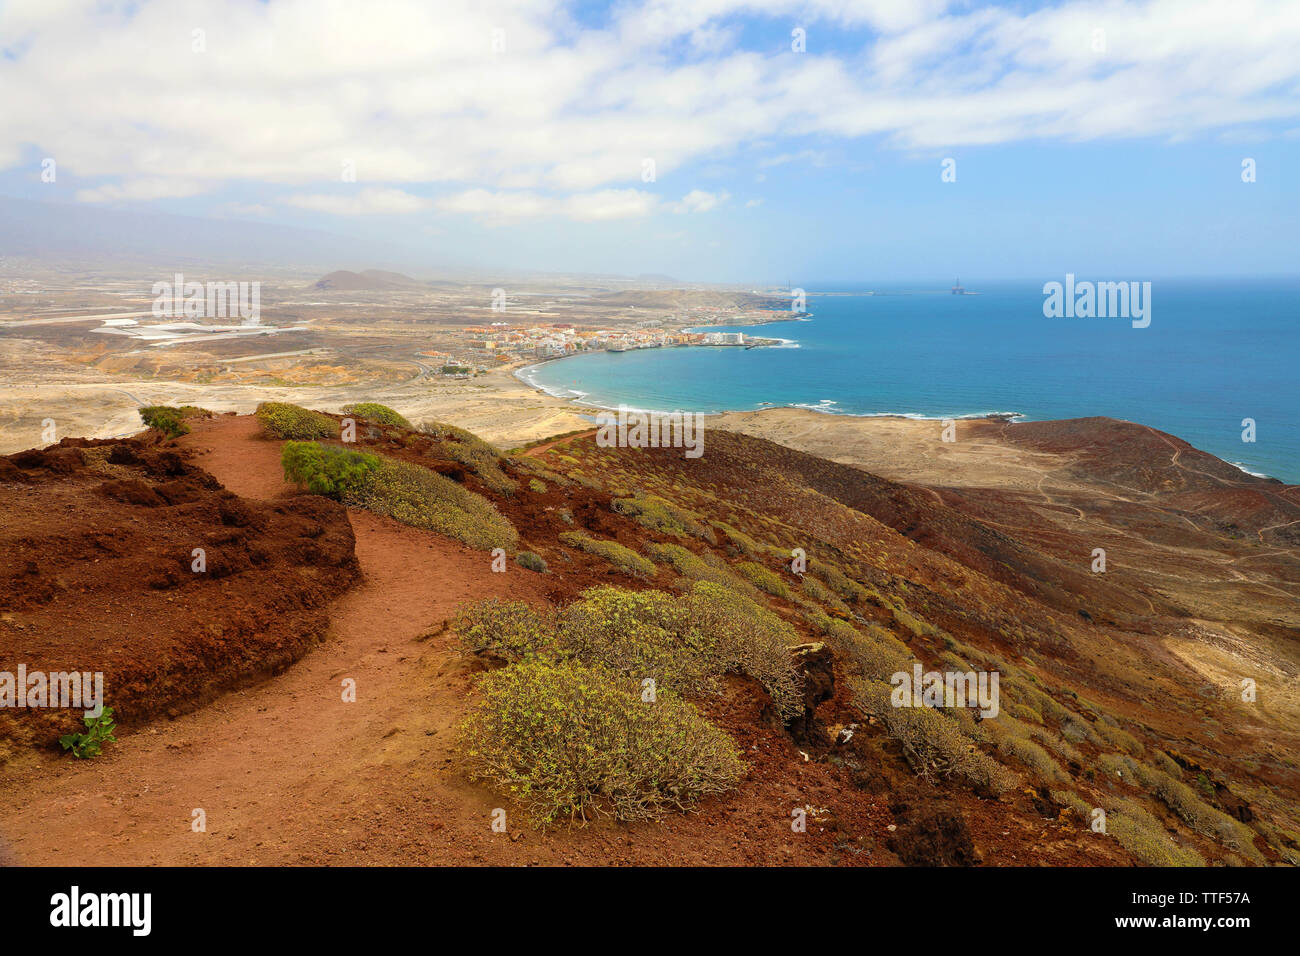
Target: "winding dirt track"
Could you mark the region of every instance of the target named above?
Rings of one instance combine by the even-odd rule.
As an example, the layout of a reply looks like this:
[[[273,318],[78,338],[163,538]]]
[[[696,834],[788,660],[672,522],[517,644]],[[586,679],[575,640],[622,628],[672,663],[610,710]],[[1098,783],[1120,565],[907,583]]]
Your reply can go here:
[[[466,692],[445,635],[418,640],[464,600],[493,594],[527,597],[531,581],[522,574],[488,574],[488,555],[355,509],[351,514],[364,581],[335,603],[329,640],[278,677],[223,698],[193,714],[125,735],[106,758],[91,762],[54,761],[13,781],[13,801],[7,799],[0,828],[21,863],[143,864],[339,862],[432,862],[431,802],[445,800],[473,813],[476,793],[450,786],[438,772],[449,758],[449,738]],[[216,450],[196,459],[230,489],[245,497],[266,498],[293,492],[281,479],[278,444],[260,439],[252,419],[225,419],[197,430],[186,442],[200,448],[222,430]],[[205,811],[207,833],[195,833],[190,825],[196,808]],[[342,701],[343,679],[356,680],[356,703]]]
[[[21,865],[553,864],[558,863],[810,863],[824,859],[830,840],[792,839],[784,814],[800,798],[831,800],[825,777],[803,767],[779,782],[763,779],[760,790],[714,803],[710,812],[676,818],[661,825],[605,825],[540,833],[512,820],[508,833],[493,833],[490,813],[502,801],[465,782],[452,766],[453,736],[470,692],[470,677],[448,631],[428,636],[465,600],[495,596],[541,599],[545,578],[512,567],[506,574],[491,573],[489,555],[363,511],[349,510],[364,580],[335,603],[328,639],[279,676],[221,698],[194,713],[122,734],[100,759],[81,762],[50,756],[0,779],[0,838]],[[262,439],[252,417],[222,417],[199,425],[182,442],[199,452],[195,460],[240,496],[265,499],[294,493],[282,480],[278,443]],[[343,679],[356,680],[356,703],[342,702]],[[738,740],[750,752],[772,745],[764,738]],[[196,808],[206,815],[206,832],[191,828]]]

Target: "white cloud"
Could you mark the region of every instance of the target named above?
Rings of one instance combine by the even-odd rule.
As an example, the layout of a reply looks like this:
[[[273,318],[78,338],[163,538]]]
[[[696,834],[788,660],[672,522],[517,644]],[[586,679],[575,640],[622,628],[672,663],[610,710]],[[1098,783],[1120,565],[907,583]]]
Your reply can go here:
[[[686,194],[680,201],[670,204],[669,208],[676,213],[707,212],[727,201],[729,194],[725,191],[717,194],[701,190],[695,189]]]
[[[305,209],[347,216],[409,214],[429,207],[432,203],[428,200],[397,188],[361,188],[353,193],[346,192],[335,194],[293,194],[281,199],[283,203]]]
[[[195,195],[205,191],[204,185],[192,181],[161,177],[128,179],[119,184],[108,183],[96,188],[78,189],[74,195],[78,201],[92,203],[138,200],[153,200],[161,198],[181,198]]]
[[[608,190],[557,197],[528,192],[497,192],[477,188],[441,198],[436,205],[444,211],[468,215],[492,224],[503,224],[533,218],[562,217],[584,222],[591,222],[642,217],[653,211],[658,201],[653,194],[634,189]]]
[[[642,216],[663,207],[641,189],[642,160],[654,158],[660,183],[692,163],[719,161],[754,143],[775,144],[776,158],[800,156],[798,141],[880,137],[899,148],[926,150],[1031,139],[1216,135],[1300,120],[1300,17],[1292,0],[1066,0],[1036,10],[941,0],[633,0],[617,6],[607,29],[582,29],[561,0],[396,0],[367,4],[232,0],[108,4],[87,0],[11,0],[0,7],[0,169],[43,155],[58,159],[60,177],[97,183],[76,193],[83,202],[145,201],[211,192],[244,182],[285,186],[290,205],[343,216],[416,211],[429,205],[402,187],[435,186],[450,193],[437,207],[497,219],[559,215],[586,221]],[[343,161],[355,165],[358,193],[336,193]],[[808,53],[788,51],[792,24],[808,30]],[[492,29],[504,29],[505,53],[492,52]],[[193,52],[192,30],[204,29],[206,52]],[[1105,52],[1092,49],[1095,29],[1105,30]],[[860,38],[861,49],[845,53],[845,36]]]
[[[756,208],[762,205],[764,201],[762,198],[753,198],[746,201],[745,208]]]

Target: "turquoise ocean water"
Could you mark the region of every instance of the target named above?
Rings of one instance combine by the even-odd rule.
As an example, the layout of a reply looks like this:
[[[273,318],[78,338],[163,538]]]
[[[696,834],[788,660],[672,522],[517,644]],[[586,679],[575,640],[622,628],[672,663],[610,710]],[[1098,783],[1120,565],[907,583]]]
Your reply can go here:
[[[831,414],[900,414],[937,419],[1013,411],[1031,420],[1104,415],[1154,426],[1250,471],[1300,484],[1300,279],[1215,281],[1157,280],[1152,283],[1150,327],[1135,330],[1125,318],[1045,318],[1041,283],[968,284],[977,295],[956,296],[895,288],[838,286],[806,291],[846,292],[850,295],[808,295],[810,319],[736,329],[747,334],[790,340],[783,348],[669,348],[583,355],[530,366],[520,377],[548,391],[596,406],[710,412],[780,406],[812,408]],[[1256,442],[1242,441],[1244,418],[1256,420]]]

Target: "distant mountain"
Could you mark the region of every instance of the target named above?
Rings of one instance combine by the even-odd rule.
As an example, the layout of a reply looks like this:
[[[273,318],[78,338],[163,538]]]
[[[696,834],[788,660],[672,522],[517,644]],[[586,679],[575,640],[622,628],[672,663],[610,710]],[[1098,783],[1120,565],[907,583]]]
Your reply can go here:
[[[259,267],[297,267],[310,273],[326,269],[341,261],[357,261],[361,249],[371,261],[410,262],[395,248],[323,231],[252,221],[204,218],[101,207],[81,203],[43,202],[0,196],[0,256],[18,256],[60,267],[122,265],[174,268],[198,263]]]
[[[349,291],[374,291],[423,288],[426,284],[401,273],[372,269],[359,272],[339,270],[330,273],[313,284],[311,288],[318,290]]]

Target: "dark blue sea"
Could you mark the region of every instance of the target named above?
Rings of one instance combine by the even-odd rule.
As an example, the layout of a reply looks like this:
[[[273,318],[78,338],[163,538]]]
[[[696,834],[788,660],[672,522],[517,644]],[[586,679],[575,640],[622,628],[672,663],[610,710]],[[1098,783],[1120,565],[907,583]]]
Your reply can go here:
[[[1300,482],[1300,279],[1211,281],[1153,280],[1148,328],[1133,328],[1129,318],[1045,318],[1042,283],[970,283],[968,296],[921,288],[832,286],[806,289],[810,320],[734,328],[747,334],[789,340],[782,348],[687,347],[582,355],[532,366],[520,376],[550,392],[597,406],[711,412],[791,405],[836,414],[868,415],[891,414],[940,419],[1013,411],[1029,421],[1104,415],[1154,426],[1254,473]],[[1255,420],[1255,442],[1242,441],[1244,418]]]

